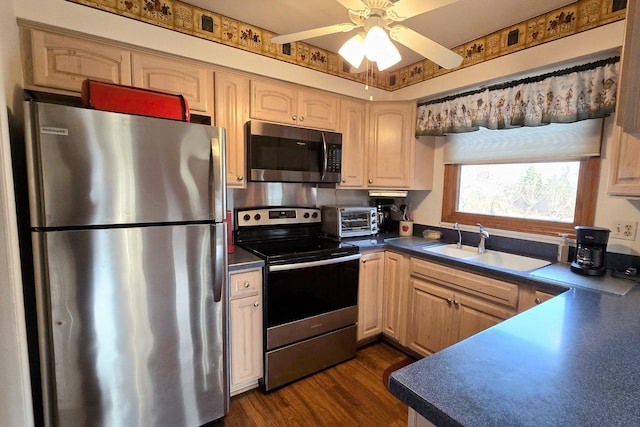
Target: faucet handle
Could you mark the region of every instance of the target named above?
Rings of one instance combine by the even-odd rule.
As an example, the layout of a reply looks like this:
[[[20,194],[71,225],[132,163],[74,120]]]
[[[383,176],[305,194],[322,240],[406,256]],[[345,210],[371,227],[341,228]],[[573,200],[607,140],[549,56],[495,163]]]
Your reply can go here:
[[[488,238],[490,236],[488,232],[486,230],[482,225],[483,224],[478,223],[477,224],[479,227],[480,234],[486,238]]]

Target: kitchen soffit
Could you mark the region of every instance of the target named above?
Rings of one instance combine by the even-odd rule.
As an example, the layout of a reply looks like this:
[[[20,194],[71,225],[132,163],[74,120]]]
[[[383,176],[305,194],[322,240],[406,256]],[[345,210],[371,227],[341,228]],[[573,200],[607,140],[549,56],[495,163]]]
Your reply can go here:
[[[378,88],[392,91],[507,54],[625,18],[624,0],[579,0],[571,3],[566,0],[548,0],[519,2],[511,0],[489,0],[481,2],[462,0],[442,8],[405,21],[408,26],[433,29],[438,28],[438,37],[431,38],[447,47],[458,40],[467,40],[475,34],[481,34],[510,22],[510,26],[451,48],[465,58],[461,66],[450,70],[442,69],[429,60],[418,57],[418,62],[393,71],[352,73],[338,54],[307,43],[312,42],[322,44],[345,33],[290,44],[290,51],[284,53],[281,46],[270,43],[271,37],[279,31],[285,32],[332,20],[343,23],[345,10],[336,0],[274,0],[269,2],[269,8],[264,8],[262,0],[192,0],[188,3],[176,0],[170,3],[162,3],[157,0],[145,0],[141,3],[121,2],[114,6],[105,5],[103,0],[68,0],[188,34],[347,79],[362,82]],[[543,10],[542,14],[524,21],[514,22],[538,10]],[[275,21],[287,22],[298,26],[277,29]],[[566,5],[558,9],[548,10],[557,4]],[[255,18],[259,23],[246,23]],[[316,21],[321,18],[328,21]]]

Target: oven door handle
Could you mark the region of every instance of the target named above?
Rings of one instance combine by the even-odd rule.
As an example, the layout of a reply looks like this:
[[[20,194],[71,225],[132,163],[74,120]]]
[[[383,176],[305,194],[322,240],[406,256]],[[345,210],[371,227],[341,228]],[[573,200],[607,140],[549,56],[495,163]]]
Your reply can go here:
[[[311,267],[327,265],[346,262],[354,260],[360,259],[361,255],[360,253],[352,255],[339,257],[321,260],[298,263],[287,264],[279,265],[272,265],[268,267],[269,272],[273,272],[291,270],[307,268]]]

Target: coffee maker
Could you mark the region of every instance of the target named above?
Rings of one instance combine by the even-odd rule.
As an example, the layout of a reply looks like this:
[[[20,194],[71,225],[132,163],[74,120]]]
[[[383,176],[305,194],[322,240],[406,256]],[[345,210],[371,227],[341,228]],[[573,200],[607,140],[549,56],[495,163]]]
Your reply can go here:
[[[592,276],[599,276],[604,274],[606,270],[605,262],[608,239],[610,233],[610,229],[596,227],[582,226],[576,226],[576,249],[575,260],[570,264],[571,271],[580,274]]]
[[[378,214],[378,227],[381,233],[388,232],[397,231],[399,226],[399,220],[393,215],[399,211],[398,207],[394,204],[394,200],[390,198],[377,198],[372,200],[372,205],[376,206]]]

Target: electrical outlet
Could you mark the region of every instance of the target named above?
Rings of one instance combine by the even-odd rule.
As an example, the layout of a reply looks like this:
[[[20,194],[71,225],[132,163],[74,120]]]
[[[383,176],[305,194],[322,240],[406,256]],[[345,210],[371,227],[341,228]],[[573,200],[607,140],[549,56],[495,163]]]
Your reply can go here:
[[[635,240],[636,236],[637,225],[637,221],[614,221],[611,234],[611,237],[626,240]]]

